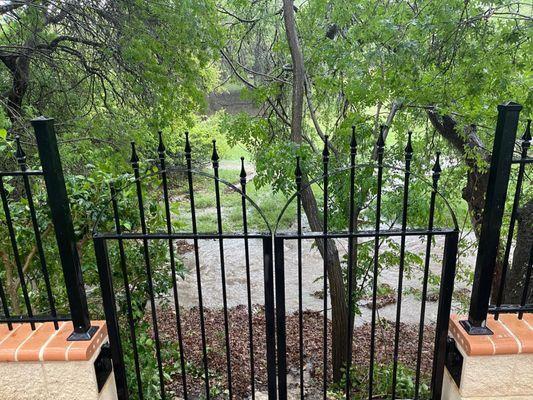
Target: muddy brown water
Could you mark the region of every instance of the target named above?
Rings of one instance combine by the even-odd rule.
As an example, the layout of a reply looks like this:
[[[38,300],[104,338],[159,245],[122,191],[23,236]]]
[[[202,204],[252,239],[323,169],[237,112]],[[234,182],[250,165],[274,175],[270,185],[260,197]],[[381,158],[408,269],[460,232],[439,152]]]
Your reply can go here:
[[[244,239],[232,239],[223,241],[228,308],[247,304],[247,287]],[[223,308],[221,266],[218,240],[201,240],[199,244],[199,254],[203,303],[206,308]],[[302,240],[302,310],[323,311],[322,293],[323,259],[311,240]],[[297,240],[285,240],[285,293],[287,314],[298,310]],[[409,277],[404,277],[404,286],[401,315],[401,321],[407,323],[418,323],[420,314],[420,299],[415,292],[420,290],[423,273],[420,269],[415,269]],[[251,299],[253,304],[264,304],[263,248],[261,239],[249,239]],[[194,252],[190,251],[180,256],[188,272],[184,280],[177,282],[181,306],[190,308],[198,306],[198,287],[196,277]],[[439,237],[433,246],[430,270],[435,274],[440,276],[444,239]],[[386,284],[396,289],[398,284],[398,266],[391,266],[382,270],[378,279],[378,285]],[[423,256],[426,245],[426,238],[412,236],[406,238],[406,249]],[[370,321],[372,310],[365,306],[369,299],[360,301],[361,315],[357,316],[354,323],[358,326]],[[389,304],[378,310],[379,317],[392,321],[396,319],[396,304]],[[435,322],[437,311],[437,301],[427,301],[426,319],[428,323]],[[346,254],[347,240],[336,240],[341,257]],[[472,265],[475,259],[472,255],[468,255],[462,261]],[[465,285],[458,282],[455,289],[464,289]],[[460,304],[454,303],[453,309],[458,311]],[[438,289],[434,286],[429,293]]]
[[[244,239],[225,239],[223,244],[228,308],[247,304],[247,287]],[[202,295],[204,307],[223,308],[222,289],[222,281],[219,244],[218,240],[199,240],[199,249]],[[323,260],[313,240],[302,240],[302,310],[323,311],[322,291],[323,287]],[[418,323],[420,318],[420,296],[415,293],[421,291],[423,272],[421,267],[412,270],[410,276],[404,276],[401,315],[401,323]],[[285,240],[285,287],[286,309],[288,314],[298,310],[297,240]],[[186,278],[178,281],[179,300],[182,307],[191,308],[198,306],[198,286],[195,269],[195,260],[191,239],[188,243],[190,250],[179,256],[187,271]],[[264,304],[263,248],[261,239],[249,239],[250,280],[252,304]],[[438,236],[432,246],[430,266],[430,271],[439,277],[441,273],[444,237]],[[378,285],[386,284],[393,288],[395,298],[398,284],[398,266],[392,265],[381,270],[378,280]],[[406,250],[424,257],[426,246],[426,237],[408,236],[406,240]],[[370,300],[364,299],[359,302],[360,315],[355,317],[354,324],[358,326],[370,321],[372,312],[366,305]],[[426,305],[426,321],[430,323],[435,322],[437,313],[437,296],[431,296]],[[396,304],[392,303],[378,309],[379,317],[394,322],[396,318]],[[460,256],[460,263],[473,267],[475,263],[475,254],[467,253]],[[347,254],[347,239],[337,239],[336,244],[341,257]],[[240,170],[240,162],[224,160],[220,165],[225,169]],[[467,291],[470,287],[463,282],[456,281],[455,290]],[[255,165],[246,163],[249,179],[255,175]],[[452,305],[452,312],[461,312],[461,305],[455,301]],[[436,293],[438,286],[430,285],[428,293]],[[309,228],[304,214],[302,223],[304,231]],[[215,208],[198,211],[214,214]],[[470,241],[474,240],[473,234],[468,234],[465,238]],[[380,251],[389,249],[387,245],[383,245]],[[398,245],[401,239],[395,238]]]

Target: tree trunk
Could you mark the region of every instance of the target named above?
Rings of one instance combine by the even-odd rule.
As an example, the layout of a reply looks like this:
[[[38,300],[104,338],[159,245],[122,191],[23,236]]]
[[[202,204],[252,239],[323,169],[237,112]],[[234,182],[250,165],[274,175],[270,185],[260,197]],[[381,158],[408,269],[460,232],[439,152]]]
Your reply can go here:
[[[28,56],[24,55],[7,55],[5,56],[1,56],[0,59],[9,70],[12,77],[12,82],[11,87],[5,94],[6,112],[11,122],[13,127],[17,126],[22,116],[22,107],[23,99],[27,91],[29,82],[29,74],[30,60]]]
[[[472,125],[465,127],[463,134],[459,133],[456,122],[451,116],[447,115],[440,116],[435,110],[428,110],[428,116],[433,126],[442,137],[464,158],[466,163],[469,167],[469,171],[467,174],[467,182],[462,192],[462,197],[467,203],[471,221],[475,234],[478,240],[482,222],[482,214],[484,206],[485,196],[488,183],[488,171],[481,171],[478,167],[476,161],[472,158],[467,157],[465,147],[469,147],[483,149],[484,147],[477,135],[475,126]],[[490,158],[488,154],[484,154],[485,161],[490,162]]]
[[[332,346],[333,380],[338,383],[341,378],[341,367],[346,364],[346,348],[348,329],[348,313],[339,255],[335,243],[330,239],[327,246],[328,272],[328,279],[331,296],[332,316]],[[294,15],[294,2],[290,0],[283,0],[283,15],[287,39],[291,54],[293,74],[292,108],[291,123],[291,140],[296,143],[302,143],[303,95],[304,97],[305,74],[303,58],[297,33]],[[320,232],[323,228],[318,206],[313,192],[308,188],[302,192],[302,204],[312,230]],[[323,240],[317,240],[317,246],[323,258],[325,251]],[[305,187],[308,183],[308,179],[304,177],[301,185]],[[329,295],[324,292],[324,296]]]
[[[530,199],[528,202],[518,209],[517,216],[517,226],[516,245],[513,254],[512,264],[507,276],[504,299],[505,303],[512,304],[519,304],[521,300],[524,287],[526,283],[526,275],[533,245],[533,199]],[[533,276],[530,276],[530,283],[529,285],[530,291],[526,300],[526,304],[533,303]]]
[[[490,154],[486,153],[486,147],[478,136],[474,125],[469,125],[464,128],[463,135],[458,132],[456,121],[449,115],[440,115],[433,109],[428,109],[428,116],[433,126],[444,139],[455,148],[458,153],[465,158],[465,162],[469,167],[466,185],[463,189],[462,196],[467,203],[472,226],[478,241],[483,219],[483,211],[485,203],[485,196],[488,184],[489,170],[480,170],[475,159],[467,156],[465,149],[467,147],[477,149],[482,155],[486,162],[490,164]],[[517,283],[520,278],[524,282],[527,265],[525,258],[529,256],[530,243],[527,248],[527,241],[531,239],[531,216],[527,216],[526,207],[531,214],[531,205],[522,206],[520,220],[517,220],[520,238],[517,237],[517,245],[514,252],[513,263],[513,282]],[[502,275],[503,264],[501,247],[496,261],[491,292],[492,302],[496,302],[494,297],[498,292]],[[506,290],[518,289],[510,284],[510,275]],[[523,283],[519,283],[519,287],[523,287]],[[516,296],[516,293],[510,295]]]

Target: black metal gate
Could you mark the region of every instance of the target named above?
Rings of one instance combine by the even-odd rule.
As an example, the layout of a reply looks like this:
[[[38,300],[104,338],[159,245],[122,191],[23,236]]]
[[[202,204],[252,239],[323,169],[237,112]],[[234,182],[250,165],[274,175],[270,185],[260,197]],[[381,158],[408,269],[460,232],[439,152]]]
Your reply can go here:
[[[214,142],[212,159],[213,175],[193,170],[190,143],[187,135],[185,151],[186,168],[168,168],[165,163],[165,147],[160,139],[158,171],[154,173],[160,177],[166,226],[166,232],[151,232],[146,222],[139,160],[133,143],[131,160],[141,228],[140,232],[123,232],[117,199],[120,191],[112,187],[110,205],[115,223],[114,232],[94,233],[94,243],[119,395],[121,399],[132,397],[146,398],[143,377],[133,315],[124,244],[127,240],[142,243],[142,255],[146,276],[146,290],[157,365],[158,397],[170,398],[167,388],[170,377],[165,374],[165,358],[162,353],[156,296],[154,292],[150,248],[153,241],[166,241],[168,245],[178,346],[181,387],[180,397],[194,398],[188,378],[191,374],[184,342],[176,271],[175,240],[191,240],[194,252],[194,273],[198,290],[199,336],[202,352],[202,371],[203,397],[209,399],[219,396],[235,398],[232,360],[229,313],[224,251],[227,241],[240,240],[244,245],[244,265],[247,285],[247,327],[238,338],[248,342],[249,383],[250,397],[255,400],[257,390],[267,391],[270,399],[286,399],[288,395],[287,375],[288,371],[285,296],[285,277],[288,272],[285,265],[284,249],[286,242],[297,241],[298,307],[298,359],[299,395],[303,399],[306,384],[304,377],[304,338],[302,295],[302,240],[313,240],[321,250],[323,261],[323,293],[322,372],[321,397],[326,399],[329,385],[328,328],[328,275],[330,267],[328,247],[333,246],[333,240],[348,240],[347,297],[348,327],[353,327],[354,256],[356,242],[365,238],[373,240],[372,291],[372,306],[368,374],[366,385],[369,399],[374,398],[377,310],[377,294],[381,240],[385,238],[398,238],[400,245],[396,320],[394,340],[392,398],[396,398],[403,282],[405,264],[406,238],[416,236],[426,240],[420,307],[420,316],[416,362],[414,397],[421,398],[421,367],[429,273],[433,242],[440,237],[445,239],[433,352],[433,362],[430,393],[432,399],[439,399],[441,394],[447,333],[454,281],[458,239],[458,230],[454,214],[437,190],[441,170],[438,153],[433,169],[432,183],[427,182],[430,194],[427,227],[420,229],[408,229],[409,183],[416,175],[411,172],[412,149],[410,138],[405,149],[405,168],[387,166],[383,163],[384,143],[382,134],[377,143],[377,163],[373,165],[356,165],[356,134],[352,134],[350,164],[332,172],[328,171],[329,157],[326,144],[323,157],[323,175],[314,181],[308,181],[297,163],[295,185],[296,191],[279,214],[278,223],[292,202],[296,202],[297,230],[288,232],[271,229],[262,211],[246,193],[247,178],[243,162],[240,177],[240,188],[220,178],[218,154]],[[202,291],[202,258],[199,241],[214,240],[218,242],[223,313],[226,384],[226,394],[215,393],[210,385],[209,346],[205,324],[204,295]],[[259,343],[253,325],[250,267],[250,240],[260,240],[262,244],[264,305],[264,343]],[[366,170],[377,174],[374,230],[359,229],[355,220],[356,205],[355,200],[356,170]],[[401,225],[384,230],[381,213],[384,170],[403,177],[403,195]],[[341,179],[349,174],[349,229],[341,233],[328,230],[329,189],[332,179]],[[206,177],[213,180],[217,229],[215,233],[198,232],[194,179],[199,177]],[[191,232],[174,232],[168,187],[170,173],[187,182]],[[302,225],[302,198],[311,191],[314,184],[322,184],[323,195],[321,231],[304,232]],[[241,197],[242,233],[226,233],[223,229],[221,194],[227,193],[220,186]],[[453,227],[449,229],[438,229],[434,226],[437,198],[450,214]],[[266,346],[266,384],[256,377],[257,350],[253,347]],[[263,220],[267,230],[260,233],[250,232],[248,226],[249,205]],[[348,328],[345,371],[351,371],[353,328]],[[133,353],[133,365],[126,365],[124,351],[124,336],[128,330]],[[117,309],[115,293],[120,284],[126,299],[126,310]],[[118,247],[118,265],[111,265],[108,254],[110,241]],[[345,373],[345,398],[351,398],[351,389],[359,383],[350,381],[350,373]],[[121,320],[127,321],[128,329],[121,328]],[[118,274],[123,282],[116,282]]]

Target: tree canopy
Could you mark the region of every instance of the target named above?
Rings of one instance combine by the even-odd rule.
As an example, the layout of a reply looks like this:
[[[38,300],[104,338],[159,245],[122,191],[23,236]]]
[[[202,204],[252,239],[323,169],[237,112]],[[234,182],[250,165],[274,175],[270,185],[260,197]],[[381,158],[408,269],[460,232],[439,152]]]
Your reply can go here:
[[[181,128],[191,124],[194,115],[205,101],[205,93],[210,91],[217,79],[216,50],[219,42],[216,10],[212,1],[108,1],[33,0],[3,2],[0,39],[3,127],[31,142],[31,136],[27,131],[29,119],[42,114],[56,118],[64,140],[70,140],[76,148],[88,150],[95,144],[116,147],[134,137],[144,137],[147,131],[154,133],[161,127]]]

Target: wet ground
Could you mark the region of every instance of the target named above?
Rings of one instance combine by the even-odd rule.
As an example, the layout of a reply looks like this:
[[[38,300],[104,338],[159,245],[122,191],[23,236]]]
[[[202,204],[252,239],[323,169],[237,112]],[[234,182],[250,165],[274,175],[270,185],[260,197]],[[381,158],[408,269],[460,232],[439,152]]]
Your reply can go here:
[[[228,308],[247,304],[247,286],[244,239],[233,239],[223,241]],[[322,290],[323,260],[312,240],[303,240],[302,245],[302,310],[317,311],[323,310]],[[222,308],[222,286],[219,242],[215,240],[204,240],[199,242],[201,282],[204,306],[211,308]],[[401,321],[407,323],[415,323],[419,322],[421,280],[423,275],[422,269],[414,268],[409,277],[405,276],[404,281]],[[297,240],[286,240],[285,245],[285,293],[287,314],[298,310]],[[262,241],[258,239],[250,239],[249,244],[251,297],[253,304],[264,304],[264,278]],[[189,309],[198,305],[198,288],[196,279],[194,254],[191,241],[184,247],[186,252],[180,256],[189,272],[184,280],[179,282],[180,305]],[[398,283],[398,266],[390,266],[381,271],[377,285],[393,291],[388,296],[396,297],[396,290]],[[433,245],[430,269],[433,274],[440,276],[444,239],[439,236]],[[426,316],[429,322],[435,321],[437,309],[437,285],[430,285]],[[413,236],[406,239],[406,250],[423,256],[426,246],[426,238]],[[369,299],[360,301],[361,315],[356,317],[355,324],[359,326],[370,320],[371,309],[365,306]],[[394,321],[396,314],[396,304],[387,304],[379,310],[380,317]],[[341,256],[346,254],[347,240],[337,240],[337,247]],[[465,260],[473,265],[474,258],[470,256]],[[464,290],[464,285],[458,283],[455,289]],[[456,310],[460,304],[454,304]]]

